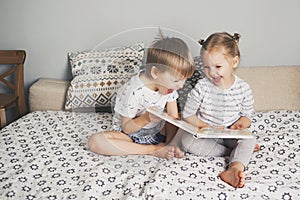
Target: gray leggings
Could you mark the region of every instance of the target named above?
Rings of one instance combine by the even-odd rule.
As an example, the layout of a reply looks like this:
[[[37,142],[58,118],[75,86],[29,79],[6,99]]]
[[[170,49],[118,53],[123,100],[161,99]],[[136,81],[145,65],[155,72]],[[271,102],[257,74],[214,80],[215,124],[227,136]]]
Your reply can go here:
[[[206,156],[229,156],[229,164],[233,162],[238,161],[242,163],[245,167],[248,165],[256,143],[256,138],[250,139],[219,139],[221,138],[215,139],[198,139],[194,138],[192,134],[184,132],[181,139],[182,150],[186,152],[192,153],[197,155]]]

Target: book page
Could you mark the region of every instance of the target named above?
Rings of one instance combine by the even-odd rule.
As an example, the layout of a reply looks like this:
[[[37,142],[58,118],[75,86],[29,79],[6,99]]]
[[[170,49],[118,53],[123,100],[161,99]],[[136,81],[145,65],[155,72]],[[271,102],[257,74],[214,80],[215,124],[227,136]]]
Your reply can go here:
[[[154,107],[150,107],[146,110],[150,113],[186,131],[192,134],[197,138],[252,138],[254,137],[252,133],[247,129],[238,130],[228,129],[223,129],[210,127],[199,129],[196,127],[182,120],[178,119],[174,119],[171,117],[165,112],[160,111],[156,108]]]

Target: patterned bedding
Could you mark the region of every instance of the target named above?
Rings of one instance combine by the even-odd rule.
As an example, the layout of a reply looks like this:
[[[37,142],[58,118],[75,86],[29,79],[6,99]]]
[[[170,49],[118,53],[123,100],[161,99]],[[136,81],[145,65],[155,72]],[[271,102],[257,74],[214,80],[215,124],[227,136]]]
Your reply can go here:
[[[256,113],[251,129],[256,136],[261,146],[261,150],[254,153],[251,161],[246,170],[246,182],[243,188],[236,189],[221,181],[217,174],[223,171],[227,161],[225,157],[204,157],[188,154],[182,159],[165,160],[150,156],[113,156],[113,157],[97,155],[88,150],[86,144],[87,138],[94,132],[110,129],[111,123],[111,114],[105,113],[75,113],[59,111],[33,112],[28,114],[0,131],[0,199],[88,199],[92,200],[101,199],[224,199],[300,199],[300,158],[299,154],[300,134],[300,111],[281,110],[281,111],[260,112]]]

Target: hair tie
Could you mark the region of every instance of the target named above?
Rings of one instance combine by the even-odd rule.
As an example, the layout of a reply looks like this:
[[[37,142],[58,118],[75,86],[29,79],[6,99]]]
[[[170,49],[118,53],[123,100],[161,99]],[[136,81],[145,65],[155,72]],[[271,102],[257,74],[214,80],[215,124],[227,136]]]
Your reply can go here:
[[[205,41],[204,39],[201,39],[197,42],[201,45],[203,45]]]
[[[232,37],[232,38],[238,42],[239,42],[239,40],[241,36],[239,33],[234,33]]]

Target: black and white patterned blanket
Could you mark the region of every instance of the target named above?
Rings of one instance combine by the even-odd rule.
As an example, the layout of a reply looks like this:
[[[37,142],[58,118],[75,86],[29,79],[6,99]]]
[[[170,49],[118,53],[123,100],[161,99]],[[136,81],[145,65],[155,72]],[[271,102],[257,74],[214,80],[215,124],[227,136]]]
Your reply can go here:
[[[0,131],[0,199],[88,199],[92,200],[101,199],[216,199],[224,200],[230,199],[300,199],[300,158],[299,154],[300,136],[300,111],[291,111],[284,110],[257,113],[250,128],[256,135],[261,146],[261,150],[254,153],[252,159],[245,172],[247,177],[244,188],[235,189],[222,181],[217,175],[224,170],[227,160],[223,157],[204,157],[188,154],[182,159],[165,160],[150,156],[103,156],[92,153],[87,149],[86,144],[88,138],[92,133],[110,129],[111,125],[111,114],[105,113],[75,113],[58,111],[38,112],[30,113],[6,127]]]

